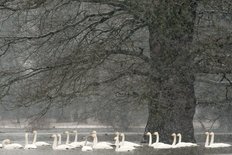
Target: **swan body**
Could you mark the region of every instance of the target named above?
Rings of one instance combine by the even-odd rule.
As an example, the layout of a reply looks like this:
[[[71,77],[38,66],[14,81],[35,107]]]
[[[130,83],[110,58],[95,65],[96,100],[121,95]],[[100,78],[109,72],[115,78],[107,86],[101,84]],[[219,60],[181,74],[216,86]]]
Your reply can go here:
[[[179,138],[179,140],[177,144],[175,145],[178,147],[193,147],[197,146],[197,144],[188,142],[184,142],[180,141],[182,140],[182,137],[180,133],[177,134],[177,135]]]
[[[225,147],[229,147],[232,145],[225,143],[214,143],[214,134],[212,131],[211,133],[207,132],[204,134],[206,134],[206,138],[205,147],[208,148],[216,148]],[[209,136],[211,136],[210,144],[209,142]]]
[[[93,149],[113,149],[112,145],[111,147],[112,143],[106,142],[98,142],[97,135],[96,131],[93,131],[91,135],[93,138]]]
[[[127,141],[125,141],[125,137],[124,133],[121,133],[120,135],[122,138],[122,142],[119,143],[120,146],[130,146],[137,147],[141,147],[141,145],[139,145],[139,144]]]
[[[37,141],[37,131],[34,130],[33,133],[34,134],[33,143],[31,143],[37,146],[50,146],[50,144],[46,142],[41,141]]]
[[[116,146],[115,151],[118,152],[129,152],[134,150],[136,148],[132,146],[120,146],[119,143],[119,136],[117,136],[114,138]]]
[[[93,151],[93,148],[90,146],[82,146],[81,151],[85,151],[83,152],[89,151]]]
[[[61,144],[61,134],[57,134],[58,140],[59,138],[57,145],[58,143],[57,147],[62,148],[73,149],[76,148],[70,145],[65,144]],[[67,142],[67,141],[66,140],[66,142]]]
[[[25,144],[24,149],[37,149],[37,146],[34,144],[29,144],[28,141],[28,133],[25,133]]]
[[[24,147],[20,144],[14,143],[10,144],[10,140],[9,139],[5,139],[4,141],[3,139],[2,145],[4,149],[21,149]]]
[[[172,148],[172,145],[166,144],[159,142],[159,140],[158,136],[155,138],[157,138],[155,143],[152,143],[152,135],[149,131],[146,135],[150,136],[149,137],[149,142],[148,146],[153,147],[155,149],[167,149]],[[157,133],[156,132],[153,134],[157,135]]]

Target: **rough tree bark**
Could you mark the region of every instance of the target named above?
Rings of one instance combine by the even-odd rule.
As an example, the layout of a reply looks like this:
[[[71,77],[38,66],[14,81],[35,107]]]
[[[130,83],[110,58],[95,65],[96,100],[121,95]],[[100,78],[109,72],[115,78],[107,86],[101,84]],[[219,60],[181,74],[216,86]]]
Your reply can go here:
[[[146,127],[145,132],[149,131],[151,132],[158,131],[160,134],[161,141],[171,143],[172,139],[171,134],[174,132],[183,134],[183,141],[195,141],[194,137],[193,118],[195,111],[196,101],[195,103],[194,88],[194,75],[192,67],[192,63],[193,61],[190,55],[190,49],[193,36],[195,16],[196,16],[196,3],[192,0],[187,0],[181,5],[169,5],[168,9],[173,11],[171,15],[166,12],[159,15],[166,18],[160,17],[160,22],[156,23],[151,23],[149,27],[150,37],[150,52],[151,58],[150,83],[151,100],[149,106],[149,116]]]

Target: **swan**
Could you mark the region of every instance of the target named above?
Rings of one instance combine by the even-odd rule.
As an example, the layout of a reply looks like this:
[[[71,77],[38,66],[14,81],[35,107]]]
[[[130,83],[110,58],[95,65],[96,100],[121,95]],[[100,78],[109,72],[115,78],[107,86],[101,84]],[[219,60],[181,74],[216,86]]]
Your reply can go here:
[[[131,146],[120,146],[119,143],[119,136],[117,136],[114,138],[116,146],[115,151],[118,152],[127,152],[132,151],[136,148],[135,147]]]
[[[53,144],[52,147],[53,150],[69,150],[70,148],[68,146],[64,145],[57,145],[57,136],[58,135],[54,134],[53,133],[52,138],[54,138]]]
[[[35,130],[33,131],[34,137],[32,145],[33,144],[37,146],[49,146],[50,144],[46,142],[40,141],[37,142],[37,131]]]
[[[206,148],[214,148],[225,147],[229,147],[232,145],[225,143],[214,143],[214,132],[209,133],[209,132],[204,133],[207,135],[205,145]],[[211,137],[210,144],[209,142],[209,134]]]
[[[2,145],[4,149],[21,149],[24,147],[20,144],[14,143],[10,144],[10,140],[8,139],[6,139],[2,141]]]
[[[85,145],[86,146],[91,145],[92,145],[92,142],[87,141],[87,143],[86,141],[82,141],[78,142],[77,139],[78,139],[78,135],[76,130],[74,130],[73,133],[75,133],[75,137],[74,141],[69,144],[72,146],[77,147],[81,147]],[[84,144],[86,143],[86,145]]]
[[[152,144],[152,135],[149,131],[146,135],[150,136],[149,137],[149,142],[148,146],[150,146],[154,148],[155,149],[167,149],[172,148],[172,145],[166,144],[159,142],[159,138],[157,135],[156,139],[157,138],[155,143]],[[158,135],[157,133],[159,132],[156,132],[153,134]]]
[[[25,133],[25,144],[24,149],[36,149],[38,147],[34,144],[28,144],[28,133]]]
[[[69,139],[70,135],[69,137],[69,131],[65,131],[66,137],[66,141],[65,145],[67,145],[71,147],[72,148],[76,148],[76,146],[69,144]],[[60,137],[60,139],[61,139],[61,138]]]
[[[141,145],[131,142],[125,141],[125,137],[124,133],[121,133],[120,135],[122,138],[122,142],[118,145],[123,146],[128,146],[141,147]]]
[[[152,144],[158,145],[156,144],[158,144],[160,145],[165,143],[159,142],[159,133],[157,132],[152,133],[156,136],[156,142]],[[168,143],[167,145],[169,145]]]
[[[109,145],[113,145],[111,143],[107,142],[98,142],[97,135],[96,131],[93,131],[91,135],[93,138],[93,149],[113,149],[113,147]]]
[[[74,149],[74,147],[69,145],[65,144],[61,144],[61,134],[57,134],[58,139],[58,143],[57,143],[59,147],[64,147],[70,149]],[[69,138],[67,136],[66,144],[67,143],[67,141]]]
[[[119,132],[115,132],[116,138],[117,136],[119,140],[120,133]],[[116,146],[116,142],[118,141],[115,141],[114,146]],[[120,146],[120,143],[119,144]]]
[[[205,132],[206,136],[205,147],[209,147],[209,132]]]
[[[93,151],[93,148],[91,146],[87,146],[87,141],[88,143],[87,138],[89,137],[86,137],[86,140],[84,144],[81,149],[81,151],[85,151],[83,152],[89,151]]]
[[[178,147],[193,147],[197,146],[197,144],[188,142],[184,142],[180,141],[182,140],[182,136],[179,132],[177,135],[179,138],[178,143],[175,145]]]
[[[153,144],[155,144],[154,142],[152,145],[152,134],[149,132],[147,132],[146,135],[149,136],[148,146],[151,146],[151,148]]]
[[[173,137],[172,149],[173,148],[177,148],[179,146],[176,146],[176,133],[172,133],[171,137],[172,135]]]

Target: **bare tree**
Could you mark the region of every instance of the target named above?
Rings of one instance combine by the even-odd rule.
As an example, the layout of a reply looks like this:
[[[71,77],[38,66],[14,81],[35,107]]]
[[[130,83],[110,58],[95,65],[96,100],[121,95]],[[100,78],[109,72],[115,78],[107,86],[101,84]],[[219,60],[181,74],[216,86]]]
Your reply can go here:
[[[185,133],[184,140],[194,141],[194,134],[192,121],[195,112],[196,102],[194,91],[195,74],[200,73],[212,73],[225,75],[231,72],[231,34],[230,30],[231,12],[231,0],[220,1],[176,0],[167,1],[153,0],[69,0],[62,1],[54,0],[12,0],[0,2],[1,22],[2,31],[0,36],[1,48],[1,58],[2,64],[12,58],[18,58],[14,63],[2,66],[0,74],[2,78],[0,83],[1,97],[5,98],[10,95],[17,99],[16,106],[28,106],[40,103],[45,105],[44,112],[52,105],[57,104],[65,105],[71,103],[72,99],[82,96],[88,97],[94,94],[96,89],[112,92],[114,94],[126,93],[126,98],[116,100],[122,103],[148,103],[149,115],[145,131],[160,131],[162,141],[170,142],[170,133],[175,132]],[[115,98],[106,96],[109,102],[105,105],[115,102]]]

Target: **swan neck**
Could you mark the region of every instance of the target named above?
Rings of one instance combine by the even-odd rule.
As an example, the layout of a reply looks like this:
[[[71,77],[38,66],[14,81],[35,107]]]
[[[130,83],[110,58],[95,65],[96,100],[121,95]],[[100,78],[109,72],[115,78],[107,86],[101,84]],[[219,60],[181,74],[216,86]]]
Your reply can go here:
[[[209,144],[209,134],[206,135],[205,147],[207,147]]]
[[[173,141],[172,145],[176,145],[176,135],[173,136]]]
[[[116,137],[118,138],[118,144],[119,142],[119,134],[116,135]],[[116,143],[117,141],[115,141],[115,145],[116,147]]]
[[[212,133],[210,142],[209,146],[210,145],[214,143],[214,133]]]
[[[156,143],[159,143],[159,134],[157,132],[156,137]]]
[[[121,134],[122,138],[122,145],[124,145],[125,137],[125,135],[123,134]]]
[[[66,145],[70,144],[69,143],[69,133],[65,133],[67,134]]]
[[[36,142],[37,138],[37,133],[36,132],[34,133],[33,144],[37,143]]]
[[[148,146],[151,146],[152,144],[152,135],[151,134],[147,135],[149,136],[149,142]]]
[[[119,148],[119,139],[117,138],[115,142],[116,147],[115,150],[117,151]]]
[[[58,136],[59,139],[58,139],[58,145],[61,145],[61,135]],[[57,139],[57,138],[56,139]],[[56,140],[57,141],[57,140]]]
[[[54,139],[52,149],[53,147],[53,149],[57,147],[57,136],[55,136]]]
[[[178,143],[181,143],[182,139],[182,135],[180,134],[179,133],[179,138]]]
[[[2,143],[3,148],[7,145],[6,142],[7,144],[6,140],[3,140]]]
[[[77,142],[77,132],[75,132],[75,137],[74,142]]]
[[[96,145],[98,142],[97,136],[98,135],[94,136],[93,143],[93,145]]]
[[[28,134],[25,134],[25,145],[28,145]]]

